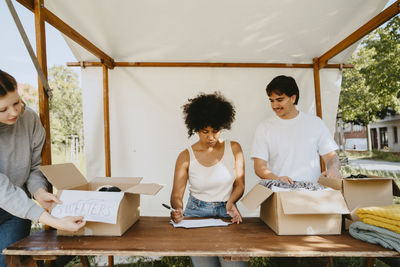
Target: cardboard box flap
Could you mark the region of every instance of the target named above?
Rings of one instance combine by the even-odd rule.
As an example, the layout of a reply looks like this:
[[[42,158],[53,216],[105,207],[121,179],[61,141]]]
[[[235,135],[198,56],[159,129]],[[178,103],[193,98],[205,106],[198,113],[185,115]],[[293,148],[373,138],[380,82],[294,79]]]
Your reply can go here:
[[[90,181],[90,185],[92,190],[96,190],[100,187],[105,185],[109,185],[118,187],[119,188],[123,191],[125,191],[134,186],[140,183],[143,178],[141,177],[97,177]]]
[[[126,190],[125,189],[125,193],[139,194],[152,195],[156,195],[163,187],[162,185],[156,184],[138,184],[134,186]]]
[[[87,184],[87,180],[85,178],[75,166],[74,164],[70,163],[66,163],[64,164],[59,164],[40,166],[39,168],[47,179],[49,180],[51,184],[59,190],[73,188]]]
[[[349,210],[352,211],[361,207],[374,206],[382,206],[391,205],[393,201],[392,193],[393,193],[392,183],[392,179],[366,179],[362,178],[357,180],[349,179],[344,180],[344,189],[343,194],[348,206]]]
[[[368,177],[366,178],[348,178],[344,180],[347,181],[360,181],[364,180],[369,181],[390,180],[392,180],[392,185],[393,193],[392,191],[393,196],[400,196],[400,189],[398,185],[394,179],[389,177],[381,177],[373,175],[368,175]]]
[[[365,181],[372,180],[393,180],[392,178],[382,177],[367,177],[365,178],[346,178],[343,180],[350,181],[348,180],[352,181],[357,180],[357,181],[360,180],[367,180]]]
[[[329,187],[336,190],[342,190],[342,183],[343,179],[334,178],[330,178],[321,176],[318,181],[318,183],[324,186]]]
[[[285,214],[348,214],[349,211],[342,195],[340,191],[334,190],[329,191],[291,191],[279,192],[279,197]]]
[[[254,210],[268,198],[270,198],[268,197],[274,193],[274,192],[268,188],[262,185],[258,184],[256,184],[246,195],[241,201],[248,209],[253,210]]]
[[[397,196],[400,197],[400,189],[398,185],[395,180],[392,180],[393,190],[393,196]]]

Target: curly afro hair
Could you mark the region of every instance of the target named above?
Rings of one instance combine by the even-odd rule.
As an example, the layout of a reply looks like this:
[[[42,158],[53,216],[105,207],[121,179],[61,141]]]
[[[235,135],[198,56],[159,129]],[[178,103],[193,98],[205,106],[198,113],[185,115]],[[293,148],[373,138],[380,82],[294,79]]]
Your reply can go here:
[[[230,129],[231,125],[235,118],[235,110],[233,104],[225,98],[222,94],[218,92],[214,92],[213,94],[209,94],[201,93],[193,99],[188,99],[188,103],[183,106],[183,110],[185,122],[188,130],[188,135],[189,137],[203,129],[209,126],[213,128],[218,130],[225,129]]]

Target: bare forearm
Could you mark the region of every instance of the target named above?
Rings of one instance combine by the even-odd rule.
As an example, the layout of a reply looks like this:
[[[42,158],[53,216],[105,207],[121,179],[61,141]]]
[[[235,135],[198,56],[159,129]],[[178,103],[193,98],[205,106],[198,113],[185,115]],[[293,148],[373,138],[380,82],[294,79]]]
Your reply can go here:
[[[60,226],[57,223],[57,218],[54,217],[47,212],[45,210],[40,216],[38,221],[43,224],[48,225],[54,228],[58,228]]]
[[[239,184],[234,184],[232,192],[228,201],[228,202],[235,203],[241,198],[244,192],[244,184],[242,183],[237,183]]]
[[[327,168],[328,170],[331,169],[339,170],[340,168],[340,162],[338,157],[336,156],[334,157],[333,157],[326,162]]]
[[[267,162],[263,160],[259,159],[254,159],[254,168],[257,175],[262,179],[277,180],[285,182],[291,184],[293,184],[293,180],[290,177],[286,176],[278,176],[273,173],[272,172],[272,171],[267,168]]]
[[[177,209],[183,209],[183,204],[182,197],[175,196],[171,196],[170,203],[172,207],[172,208]]]
[[[326,172],[323,174],[326,175],[327,177],[334,178],[342,178],[342,177],[340,173],[340,162],[338,157],[335,152],[334,152],[327,155],[323,156],[323,158],[327,168]]]
[[[274,174],[266,167],[257,167],[259,168],[255,168],[256,175],[260,177],[262,179],[278,180],[279,178],[278,176]]]

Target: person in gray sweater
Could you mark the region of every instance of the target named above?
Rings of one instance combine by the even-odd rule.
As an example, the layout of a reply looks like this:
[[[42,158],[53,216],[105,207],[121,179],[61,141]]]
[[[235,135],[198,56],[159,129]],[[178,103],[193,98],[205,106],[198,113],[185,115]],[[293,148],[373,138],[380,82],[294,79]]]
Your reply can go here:
[[[56,196],[47,191],[47,181],[43,176],[39,168],[41,164],[41,153],[45,138],[45,132],[38,116],[33,110],[25,106],[18,93],[16,79],[0,69],[0,252],[9,245],[29,235],[31,225],[31,221],[39,222],[55,228],[75,232],[86,224],[81,216],[70,216],[62,218],[53,217],[46,211],[55,203],[61,203]],[[0,255],[0,267],[5,266],[4,255]],[[40,206],[33,202],[32,197],[38,202]]]

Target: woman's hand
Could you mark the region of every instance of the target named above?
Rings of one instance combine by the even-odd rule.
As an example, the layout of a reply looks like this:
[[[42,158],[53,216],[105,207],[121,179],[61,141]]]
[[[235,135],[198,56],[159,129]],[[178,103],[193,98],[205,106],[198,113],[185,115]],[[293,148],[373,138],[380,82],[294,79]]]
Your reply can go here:
[[[231,221],[232,223],[236,223],[238,224],[242,222],[242,218],[240,213],[238,209],[237,208],[234,203],[228,201],[226,205],[226,209],[228,214],[232,217]]]
[[[86,223],[83,216],[67,216],[65,217],[57,219],[59,220],[57,229],[62,230],[73,232],[76,232],[82,228]]]
[[[83,227],[86,223],[83,216],[68,216],[61,218],[57,218],[53,216],[46,212],[43,212],[39,218],[39,222],[50,226],[57,229],[62,230],[73,232],[76,232]]]
[[[184,216],[183,211],[182,209],[178,209],[174,211],[171,211],[170,215],[172,220],[176,223],[178,223],[183,220]]]
[[[45,189],[41,188],[34,193],[34,197],[42,207],[48,211],[54,203],[56,204],[60,204],[62,203],[56,196],[52,194],[47,192]]]

